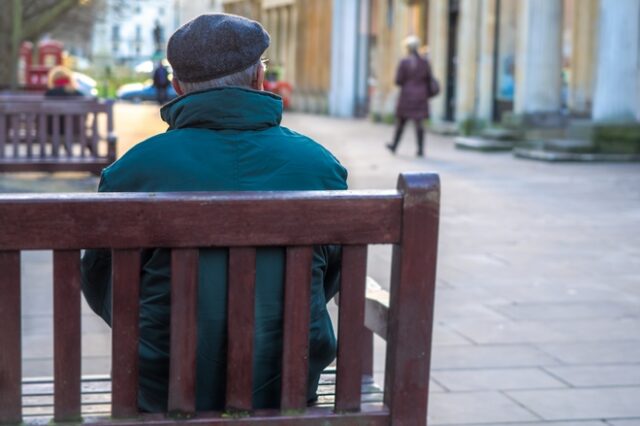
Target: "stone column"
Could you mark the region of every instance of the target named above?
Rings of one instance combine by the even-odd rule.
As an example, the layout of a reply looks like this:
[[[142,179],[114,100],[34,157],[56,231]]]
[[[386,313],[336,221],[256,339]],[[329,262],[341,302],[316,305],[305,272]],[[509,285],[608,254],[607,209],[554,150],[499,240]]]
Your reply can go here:
[[[598,5],[598,0],[582,0],[574,6],[573,17],[574,23],[572,33],[573,45],[572,54],[569,105],[570,110],[579,113],[586,113],[590,111],[592,106],[595,82],[596,52]]]
[[[597,64],[597,79],[594,97],[593,118],[595,122],[640,122],[640,0],[600,0],[599,42]]]
[[[563,2],[558,0],[522,0],[519,26],[520,28],[517,63],[515,102],[515,112],[519,114],[554,113],[559,113],[561,109],[562,71],[562,50]]]
[[[495,49],[497,0],[482,0],[481,11],[481,27],[480,50],[478,88],[479,88],[477,117],[482,120],[490,122],[493,117],[494,89]]]
[[[458,39],[458,58],[456,82],[455,116],[457,122],[467,119],[475,117],[477,96],[476,94],[478,67],[479,38],[480,30],[480,1],[476,0],[460,0],[460,23]]]
[[[430,103],[432,120],[436,122],[444,120],[446,109],[446,85],[447,63],[448,33],[448,0],[429,0],[429,22],[428,49],[433,71],[441,86],[441,92],[438,96],[431,99]]]
[[[331,48],[331,79],[329,97],[329,113],[335,116],[350,117],[354,115],[357,92],[356,81],[356,76],[358,65],[358,30],[359,2],[344,0],[333,0]]]

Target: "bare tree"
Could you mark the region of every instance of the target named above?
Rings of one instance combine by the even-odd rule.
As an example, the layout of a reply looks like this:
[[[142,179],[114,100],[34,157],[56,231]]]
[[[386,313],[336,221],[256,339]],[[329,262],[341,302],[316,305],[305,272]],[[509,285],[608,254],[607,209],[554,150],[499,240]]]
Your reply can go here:
[[[16,73],[19,51],[21,43],[26,40],[36,42],[44,34],[56,30],[62,34],[74,32],[89,38],[96,18],[105,6],[106,0],[3,0],[3,12],[0,16],[0,56],[9,60],[0,62],[0,88],[9,87],[14,90],[17,86],[17,77]]]

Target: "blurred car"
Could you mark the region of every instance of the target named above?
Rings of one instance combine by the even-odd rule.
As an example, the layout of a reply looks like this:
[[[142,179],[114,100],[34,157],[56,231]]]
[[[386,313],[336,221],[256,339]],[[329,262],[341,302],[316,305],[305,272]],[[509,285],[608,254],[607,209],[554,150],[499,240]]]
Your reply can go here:
[[[77,72],[73,72],[73,77],[76,83],[78,89],[84,96],[91,97],[98,97],[97,83],[94,79],[85,74]]]
[[[148,101],[157,101],[157,92],[152,83],[148,82],[149,83],[131,83],[121,86],[116,93],[118,99],[135,102]],[[167,100],[170,100],[178,96],[171,84],[167,89]]]

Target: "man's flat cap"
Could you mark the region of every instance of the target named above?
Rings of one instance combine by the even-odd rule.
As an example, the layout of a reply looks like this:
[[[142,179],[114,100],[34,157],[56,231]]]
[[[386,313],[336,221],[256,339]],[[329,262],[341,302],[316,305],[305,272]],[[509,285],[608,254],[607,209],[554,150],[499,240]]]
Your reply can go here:
[[[223,77],[243,70],[258,62],[261,56],[270,44],[270,37],[261,24],[255,21],[231,14],[206,14],[198,17],[180,27],[169,39],[167,49],[167,58],[171,65],[175,76],[179,81],[188,82],[199,82]]]

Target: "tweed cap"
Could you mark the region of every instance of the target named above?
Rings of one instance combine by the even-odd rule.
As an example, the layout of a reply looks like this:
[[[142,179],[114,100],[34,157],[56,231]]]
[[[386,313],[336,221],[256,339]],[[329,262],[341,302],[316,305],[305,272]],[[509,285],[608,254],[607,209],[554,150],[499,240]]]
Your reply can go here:
[[[174,74],[177,79],[184,82],[199,82],[223,77],[244,70],[257,62],[270,44],[270,37],[261,24],[255,21],[235,15],[218,13],[201,15],[180,27],[169,39],[167,49],[167,58],[173,69]]]

